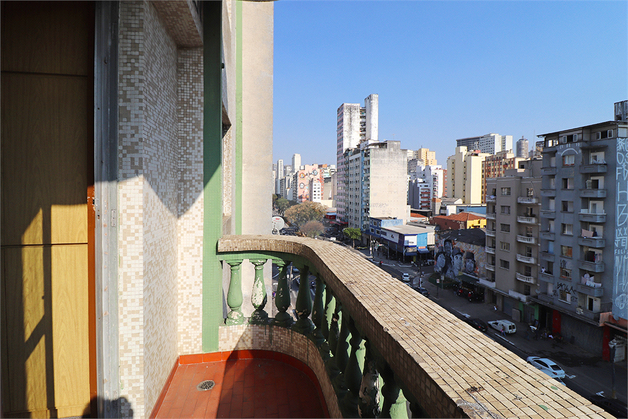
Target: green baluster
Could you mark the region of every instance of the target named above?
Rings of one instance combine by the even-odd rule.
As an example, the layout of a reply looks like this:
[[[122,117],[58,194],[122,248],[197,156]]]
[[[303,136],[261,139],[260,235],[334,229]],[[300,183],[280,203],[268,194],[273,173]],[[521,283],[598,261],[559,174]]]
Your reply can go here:
[[[340,372],[339,368],[337,367],[336,358],[339,336],[339,329],[342,316],[340,301],[336,305],[335,309],[332,313],[332,317],[330,321],[329,340],[329,348],[332,356],[326,361],[326,368],[329,378],[333,381],[337,377]],[[336,302],[335,296],[333,299],[334,303]]]
[[[289,264],[284,261],[280,260],[274,263],[281,269],[278,280],[275,298],[275,304],[278,310],[278,312],[272,323],[275,325],[283,327],[290,327],[293,322],[292,318],[287,311],[290,305],[290,291],[287,280],[287,273]]]
[[[296,303],[296,310],[298,319],[292,327],[292,330],[303,334],[307,336],[311,333],[314,327],[312,322],[309,317],[312,310],[312,299],[310,289],[309,272],[309,268],[307,265],[300,268],[300,283]]]
[[[382,396],[384,401],[380,417],[385,418],[400,418],[404,419],[408,418],[406,404],[406,400],[400,387],[396,382],[394,373],[387,363],[381,373],[384,383],[382,390]]]
[[[341,405],[344,417],[358,417],[358,413],[359,395],[362,378],[362,372],[364,364],[365,350],[364,341],[356,326],[354,319],[350,318],[349,323],[349,327],[351,334],[350,344],[351,350],[344,373],[344,379],[348,391],[345,395]]]
[[[336,346],[335,361],[335,365],[338,369],[339,373],[333,381],[334,388],[339,400],[343,399],[347,391],[344,374],[347,366],[349,355],[349,341],[350,337],[349,324],[349,314],[343,310],[337,347]]]
[[[326,286],[325,293],[325,304],[324,315],[322,322],[321,332],[325,340],[323,344],[320,346],[319,351],[323,360],[327,363],[327,361],[330,357],[331,341],[332,334],[330,333],[330,329],[332,326],[332,322],[336,322],[335,327],[334,345],[337,345],[337,319],[334,319],[334,313],[336,305],[335,296],[334,298],[330,288]]]
[[[312,320],[314,324],[315,328],[312,334],[312,338],[317,347],[320,348],[325,341],[322,331],[322,323],[324,322],[323,303],[323,294],[325,290],[325,285],[318,273],[316,276],[316,288],[312,314]]]
[[[376,362],[371,344],[368,340],[365,342],[366,354],[364,365],[364,371],[361,384],[359,396],[360,400],[358,407],[359,411],[359,416],[363,418],[378,418],[381,412],[379,407],[380,401],[380,385],[379,381],[380,377],[377,368]]]
[[[227,262],[230,267],[230,280],[227,298],[227,303],[230,309],[225,322],[226,325],[238,325],[244,323],[244,316],[241,310],[241,308],[243,301],[243,297],[241,283],[241,266],[242,260],[234,261]]]
[[[253,260],[249,261],[255,266],[255,276],[251,298],[252,305],[255,309],[251,316],[249,323],[254,324],[263,325],[268,323],[268,315],[264,310],[267,300],[267,295],[263,277],[263,270],[266,260]]]

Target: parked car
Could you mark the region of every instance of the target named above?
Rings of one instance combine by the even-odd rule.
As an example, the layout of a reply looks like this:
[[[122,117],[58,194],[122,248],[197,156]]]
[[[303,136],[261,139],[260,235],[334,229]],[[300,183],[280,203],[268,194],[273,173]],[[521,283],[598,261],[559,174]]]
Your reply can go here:
[[[496,320],[494,321],[489,321],[488,324],[493,328],[501,332],[503,328],[506,334],[512,334],[516,333],[516,326],[513,322],[506,320]]]
[[[429,297],[429,292],[426,288],[422,287],[416,287],[415,290],[426,297]]]
[[[561,379],[565,377],[565,372],[562,368],[549,358],[544,358],[533,356],[531,356],[526,359],[528,363],[529,363],[546,374],[552,378]]]
[[[617,399],[613,399],[604,397],[596,394],[588,397],[589,400],[594,404],[602,408],[611,414],[618,418],[628,418],[628,406],[624,403]]]
[[[403,273],[402,276],[402,281],[405,282],[410,282],[410,278],[408,273]]]
[[[483,332],[485,332],[489,329],[487,323],[480,319],[474,318],[470,318],[466,320],[470,325],[479,330]]]

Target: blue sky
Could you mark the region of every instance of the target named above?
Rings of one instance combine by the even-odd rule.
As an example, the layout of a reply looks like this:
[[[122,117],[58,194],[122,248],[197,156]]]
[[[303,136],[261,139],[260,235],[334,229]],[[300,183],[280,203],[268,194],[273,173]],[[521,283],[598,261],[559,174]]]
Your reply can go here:
[[[613,119],[613,103],[628,99],[628,1],[364,1],[281,0],[275,3],[274,96],[274,162],[281,158],[289,165],[294,152],[302,155],[302,164],[323,163],[336,164],[336,109],[344,102],[361,104],[370,93],[379,93],[379,140],[399,140],[403,149],[416,149],[422,146],[435,151],[439,164],[446,165],[446,158],[454,152],[456,139],[493,132],[513,136],[515,141],[523,136],[533,144],[537,139],[536,135]]]

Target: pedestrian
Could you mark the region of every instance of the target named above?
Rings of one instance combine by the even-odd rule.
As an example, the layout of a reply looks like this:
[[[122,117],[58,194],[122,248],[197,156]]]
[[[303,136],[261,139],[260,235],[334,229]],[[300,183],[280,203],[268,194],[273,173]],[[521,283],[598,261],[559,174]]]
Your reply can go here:
[[[501,330],[501,334],[504,338],[506,334],[505,333],[505,328],[506,327],[502,326]]]

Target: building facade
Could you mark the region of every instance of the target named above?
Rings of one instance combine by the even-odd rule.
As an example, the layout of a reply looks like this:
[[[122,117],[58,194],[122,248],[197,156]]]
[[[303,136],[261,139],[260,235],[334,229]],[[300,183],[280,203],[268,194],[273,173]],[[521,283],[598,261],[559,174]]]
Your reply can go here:
[[[529,144],[528,140],[523,137],[521,139],[517,140],[516,147],[516,157],[521,158],[527,159],[529,156]]]
[[[518,167],[518,163],[524,159],[517,157],[510,151],[501,151],[493,155],[486,156],[485,160],[482,162],[483,172],[483,189],[484,191],[483,202],[486,202],[488,190],[487,185],[487,180],[491,178],[497,178],[505,175],[505,171],[514,169]]]
[[[607,358],[609,353],[608,343],[616,333],[624,337],[628,312],[626,288],[628,283],[628,242],[626,209],[628,200],[628,179],[626,168],[628,153],[628,124],[625,120],[605,122],[541,135],[544,139],[542,178],[541,234],[539,292],[535,299],[541,307],[540,317],[556,331],[568,336],[574,336],[576,341],[590,350]],[[623,329],[616,326],[623,323]]]
[[[465,146],[470,151],[474,151],[478,150],[482,153],[494,154],[501,151],[513,150],[513,137],[510,135],[502,135],[494,133],[490,133],[485,135],[477,137],[470,137],[456,140],[457,147]]]
[[[485,195],[483,177],[483,162],[490,154],[473,151],[468,151],[467,147],[463,146],[456,147],[454,155],[449,157],[447,161],[447,192],[449,198],[462,199],[463,203],[468,204],[479,204],[483,203]]]
[[[309,201],[320,202],[322,198],[324,183],[323,172],[323,168],[317,164],[309,165],[299,166],[303,168],[296,171],[292,177],[292,200],[298,203]]]

